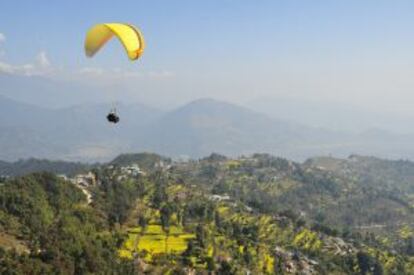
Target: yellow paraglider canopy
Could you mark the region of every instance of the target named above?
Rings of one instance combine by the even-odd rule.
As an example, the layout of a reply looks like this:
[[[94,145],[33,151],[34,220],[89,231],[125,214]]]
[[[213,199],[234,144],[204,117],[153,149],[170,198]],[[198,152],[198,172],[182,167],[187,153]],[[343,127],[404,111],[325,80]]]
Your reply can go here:
[[[139,29],[129,24],[119,23],[105,23],[103,24],[98,24],[92,27],[88,32],[86,36],[85,43],[85,52],[88,57],[91,57],[95,55],[95,53],[99,51],[101,47],[115,35],[120,40],[124,47],[127,53],[130,60],[135,60],[139,58],[143,53],[145,46],[145,44],[143,36]]]

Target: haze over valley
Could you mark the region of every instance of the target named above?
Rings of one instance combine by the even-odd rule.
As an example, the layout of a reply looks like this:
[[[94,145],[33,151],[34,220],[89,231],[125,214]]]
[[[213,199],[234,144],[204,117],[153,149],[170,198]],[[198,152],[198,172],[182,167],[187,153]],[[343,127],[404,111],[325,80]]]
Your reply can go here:
[[[87,104],[58,108],[47,108],[20,102],[0,96],[0,114],[1,142],[0,159],[11,161],[31,157],[93,162],[98,161],[106,161],[123,152],[151,151],[175,158],[182,157],[200,158],[215,152],[230,156],[246,155],[258,152],[265,152],[299,161],[313,156],[328,155],[343,157],[355,153],[397,159],[414,159],[414,140],[412,135],[395,133],[377,128],[368,128],[360,131],[345,129],[334,129],[326,127],[309,126],[288,118],[278,119],[274,114],[262,113],[247,107],[211,99],[199,99],[167,111],[149,107],[142,104],[121,104],[117,105],[122,120],[120,124],[109,127],[103,118],[111,104]],[[293,109],[290,116],[302,111]]]

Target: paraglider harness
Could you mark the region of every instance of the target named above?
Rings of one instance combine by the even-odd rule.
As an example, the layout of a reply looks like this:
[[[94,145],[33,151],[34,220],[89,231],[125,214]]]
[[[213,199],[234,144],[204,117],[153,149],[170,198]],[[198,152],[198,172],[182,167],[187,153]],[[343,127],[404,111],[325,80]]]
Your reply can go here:
[[[119,122],[120,118],[119,117],[116,113],[116,110],[114,109],[112,109],[107,116],[107,120],[110,122],[115,124]]]

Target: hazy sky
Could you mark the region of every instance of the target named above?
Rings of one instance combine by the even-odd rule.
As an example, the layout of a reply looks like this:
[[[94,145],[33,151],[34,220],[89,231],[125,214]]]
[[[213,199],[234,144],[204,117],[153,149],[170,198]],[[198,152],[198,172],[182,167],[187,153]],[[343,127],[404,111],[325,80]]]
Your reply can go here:
[[[35,1],[3,0],[0,4],[0,74],[19,75],[28,79],[38,76],[45,81],[58,81],[63,89],[57,92],[63,100],[70,89],[64,87],[70,83],[103,90],[102,97],[116,97],[122,92],[123,100],[144,102],[164,107],[169,102],[175,104],[201,97],[210,97],[242,103],[261,97],[292,97],[323,101],[328,100],[358,105],[368,109],[396,110],[414,115],[414,1],[392,1],[370,0],[343,1],[291,0],[247,1],[240,0],[178,1]],[[147,48],[141,60],[133,63],[129,62],[119,43],[114,40],[92,59],[86,58],[83,51],[83,42],[86,32],[93,24],[113,21],[133,23],[141,28],[147,41]],[[112,91],[115,95],[104,95]]]

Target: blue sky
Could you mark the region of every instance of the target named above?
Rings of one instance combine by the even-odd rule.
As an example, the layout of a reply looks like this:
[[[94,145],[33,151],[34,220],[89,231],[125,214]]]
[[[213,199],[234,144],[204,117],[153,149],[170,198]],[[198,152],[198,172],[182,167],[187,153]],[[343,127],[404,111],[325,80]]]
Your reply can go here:
[[[4,37],[0,42],[0,64],[9,69],[31,63],[35,70],[46,70],[40,64],[46,65],[53,74],[42,75],[45,79],[54,78],[60,81],[76,81],[93,87],[99,79],[87,76],[81,79],[76,72],[92,68],[110,73],[115,68],[122,73],[135,72],[141,75],[136,79],[122,81],[110,79],[114,87],[123,87],[130,100],[143,101],[157,105],[177,104],[200,97],[212,97],[243,103],[256,98],[288,96],[321,100],[330,100],[370,107],[374,99],[380,108],[410,110],[414,85],[414,1],[368,1],[310,1],[304,0],[266,1],[222,0],[200,1],[12,1],[0,1],[0,32]],[[133,23],[142,29],[148,45],[142,60],[132,63],[128,61],[119,43],[113,41],[92,59],[87,59],[83,52],[83,40],[86,32],[93,24],[113,21]],[[73,73],[78,77],[67,77]],[[138,90],[142,93],[134,97]],[[22,72],[16,69],[13,73]]]

